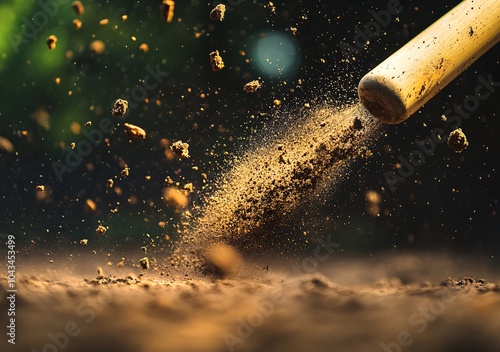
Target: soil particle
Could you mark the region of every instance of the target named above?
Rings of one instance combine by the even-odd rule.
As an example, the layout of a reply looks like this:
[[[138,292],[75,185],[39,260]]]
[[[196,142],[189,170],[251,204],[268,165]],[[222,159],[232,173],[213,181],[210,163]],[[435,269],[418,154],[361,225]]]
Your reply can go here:
[[[124,123],[124,126],[128,135],[130,139],[144,139],[146,138],[146,134],[145,130],[138,126],[128,123]]]
[[[460,128],[456,129],[450,133],[448,138],[447,143],[456,153],[460,153],[466,149],[468,147],[469,143],[467,140],[466,136]]]
[[[83,15],[85,11],[85,9],[81,1],[75,1],[72,3],[72,7],[76,14],[79,16]]]
[[[98,225],[98,226],[95,231],[97,233],[95,234],[101,235],[105,234],[107,232],[107,228],[102,225]]]
[[[175,2],[176,1],[170,0],[163,0],[163,3],[160,8],[162,17],[164,18],[167,23],[173,22],[172,21],[174,16]]]
[[[215,21],[222,21],[224,18],[226,7],[224,4],[218,4],[210,13],[210,18]]]
[[[222,58],[219,54],[219,52],[217,49],[209,54],[210,62],[212,70],[215,72],[222,70],[224,67],[225,66]]]
[[[144,270],[148,270],[150,267],[150,262],[148,258],[149,257],[145,257],[141,258],[139,262],[141,266]]]
[[[261,83],[257,80],[253,80],[253,81],[247,83],[244,87],[245,92],[250,93],[255,92],[261,87]]]
[[[189,152],[189,145],[188,143],[184,143],[180,140],[173,143],[170,148],[175,154],[179,159],[189,158],[190,157]]]
[[[54,50],[56,48],[56,44],[58,40],[56,36],[55,35],[51,35],[47,38],[47,42],[46,40],[49,49],[52,50]]]
[[[121,99],[117,99],[114,104],[112,110],[112,115],[115,116],[121,117],[125,115],[127,111],[128,107],[128,101]]]

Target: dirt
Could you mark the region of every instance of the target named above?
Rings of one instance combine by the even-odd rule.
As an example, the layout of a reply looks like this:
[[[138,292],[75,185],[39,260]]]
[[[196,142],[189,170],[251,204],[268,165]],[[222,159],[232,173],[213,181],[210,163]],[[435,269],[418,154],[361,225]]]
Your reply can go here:
[[[469,143],[467,140],[466,136],[460,128],[454,130],[450,133],[448,138],[447,143],[456,153],[460,153],[462,152],[468,147]]]
[[[226,7],[224,4],[219,4],[213,9],[212,9],[209,15],[212,20],[217,21],[222,21],[224,18]]]
[[[248,93],[256,92],[261,86],[261,84],[258,80],[254,80],[249,82],[244,85],[244,91]]]
[[[214,50],[216,51],[210,53],[209,55],[212,71],[216,72],[222,70],[225,66],[222,58],[220,55],[218,50]]]
[[[214,189],[204,198],[201,212],[184,236],[179,251],[186,258],[176,264],[189,272],[194,268],[203,272],[207,269],[204,262],[203,249],[218,243],[224,243],[245,254],[255,254],[260,252],[271,251],[276,248],[283,252],[286,248],[296,249],[311,239],[301,231],[297,219],[305,206],[310,208],[322,192],[330,192],[337,185],[348,177],[352,164],[357,160],[371,156],[369,148],[381,126],[364,109],[361,105],[356,104],[342,109],[336,109],[326,106],[318,106],[307,111],[305,119],[281,135],[266,139],[252,150],[241,156],[231,170],[223,176]]]
[[[49,351],[94,352],[236,351],[285,352],[304,351],[409,351],[446,352],[467,351],[496,352],[500,343],[500,282],[471,277],[448,278],[443,272],[463,272],[463,268],[450,266],[457,258],[432,259],[434,255],[413,257],[383,257],[377,262],[368,259],[338,260],[320,268],[319,272],[292,275],[271,265],[270,271],[260,270],[257,274],[221,279],[192,278],[152,275],[150,270],[140,272],[129,267],[101,269],[97,277],[82,280],[82,275],[55,268],[57,260],[43,273],[26,275],[20,270],[17,281],[16,312],[16,345],[7,345],[5,335],[0,344],[2,351]],[[390,262],[395,269],[399,263],[414,263],[404,266],[404,275],[392,275],[386,270]],[[4,293],[7,288],[7,277],[0,277],[0,288]],[[2,312],[8,312],[8,301],[1,299],[0,306]],[[7,326],[7,314],[1,314],[1,324]],[[406,283],[410,271],[417,279]],[[433,273],[431,282],[426,272]],[[102,271],[113,270],[113,275]]]

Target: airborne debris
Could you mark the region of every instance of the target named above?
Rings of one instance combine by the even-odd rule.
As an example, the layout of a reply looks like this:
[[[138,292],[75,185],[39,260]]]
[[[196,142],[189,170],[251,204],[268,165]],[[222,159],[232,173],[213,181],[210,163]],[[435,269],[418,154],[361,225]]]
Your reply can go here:
[[[224,67],[225,66],[222,58],[219,54],[219,52],[217,49],[209,54],[211,67],[214,72],[222,70]]]
[[[88,243],[88,239],[81,239],[80,242],[81,245],[87,245]]]
[[[224,18],[226,7],[224,4],[218,4],[210,13],[210,18],[215,21],[222,21]]]
[[[108,179],[106,182],[106,187],[108,188],[112,188],[114,184],[114,183],[113,179]]]
[[[180,140],[173,143],[170,148],[175,153],[177,157],[181,159],[190,157],[188,147],[189,149],[189,145],[188,143],[184,143]]]
[[[129,138],[134,139],[144,139],[146,138],[146,134],[145,130],[138,126],[128,123],[124,123],[124,126],[129,137]]]
[[[56,44],[58,40],[56,36],[54,35],[50,35],[47,39],[47,43],[48,47],[50,50],[54,50],[56,48]]]
[[[257,91],[261,86],[260,82],[258,80],[254,80],[249,82],[248,82],[244,87],[245,92],[249,93]]]
[[[36,190],[40,192],[44,192],[45,191],[45,187],[42,185],[37,185],[36,188]]]
[[[176,1],[170,0],[163,0],[163,4],[161,6],[161,12],[162,16],[165,20],[168,23],[172,22],[174,16],[175,2]]]
[[[145,257],[141,258],[139,262],[141,266],[144,270],[148,270],[150,267],[150,262],[148,258],[149,257]]]
[[[97,233],[95,234],[101,235],[105,234],[107,232],[107,228],[102,225],[98,225],[98,226],[95,231]]]
[[[79,16],[83,15],[85,11],[85,9],[81,1],[75,1],[72,3],[72,7],[76,14]]]
[[[448,138],[447,143],[456,153],[460,153],[466,149],[468,147],[469,143],[467,140],[466,136],[460,128],[459,128],[457,129],[456,129],[450,133]]]
[[[128,177],[130,172],[130,168],[126,167],[121,171],[121,176],[124,177]]]
[[[114,104],[113,107],[112,111],[112,115],[115,116],[121,117],[125,115],[127,111],[128,107],[128,101],[121,99],[117,99]]]

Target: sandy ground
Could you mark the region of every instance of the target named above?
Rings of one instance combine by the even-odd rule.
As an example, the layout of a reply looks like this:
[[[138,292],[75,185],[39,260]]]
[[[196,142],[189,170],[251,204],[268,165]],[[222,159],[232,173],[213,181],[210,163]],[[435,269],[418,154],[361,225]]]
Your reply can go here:
[[[377,261],[356,259],[327,264],[305,273],[304,265],[293,273],[275,269],[252,269],[231,278],[222,279],[196,278],[192,279],[156,277],[139,272],[85,279],[74,274],[40,269],[43,273],[35,274],[19,273],[17,280],[16,313],[16,345],[7,344],[5,332],[0,343],[1,351],[73,351],[77,352],[100,351],[149,351],[385,351],[500,351],[500,281],[457,277],[450,279],[441,273],[481,273],[499,279],[493,272],[483,269],[465,269],[447,259],[432,259],[413,256],[401,256]],[[4,294],[0,302],[1,326],[6,327],[8,306]],[[6,293],[7,279],[3,276],[0,280],[1,291]]]

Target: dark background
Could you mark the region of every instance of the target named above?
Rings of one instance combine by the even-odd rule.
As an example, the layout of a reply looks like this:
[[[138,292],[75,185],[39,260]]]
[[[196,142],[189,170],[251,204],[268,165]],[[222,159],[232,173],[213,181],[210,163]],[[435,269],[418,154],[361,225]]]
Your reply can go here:
[[[120,1],[101,2],[88,0],[81,30],[75,30],[71,22],[75,16],[70,3],[62,5],[35,37],[20,46],[17,54],[9,43],[9,33],[22,33],[23,18],[29,19],[42,8],[34,1],[3,1],[0,10],[6,21],[0,28],[0,134],[14,145],[15,153],[0,152],[0,232],[15,234],[21,249],[28,253],[70,253],[81,250],[80,239],[89,238],[88,254],[95,250],[105,253],[116,246],[150,243],[152,237],[158,246],[168,246],[162,236],[167,233],[175,240],[178,214],[160,199],[167,175],[179,183],[193,182],[197,191],[203,187],[201,172],[208,174],[208,185],[225,169],[234,155],[242,152],[261,129],[277,119],[293,119],[296,107],[310,101],[332,97],[340,106],[356,97],[357,82],[363,75],[458,3],[454,1],[401,1],[404,10],[352,59],[347,60],[340,49],[341,42],[352,44],[357,26],[361,28],[373,18],[370,12],[386,9],[388,1],[275,1],[276,13],[272,13],[265,3],[247,0],[229,7],[223,22],[215,23],[207,17],[214,4],[195,0],[176,2],[174,22],[166,24],[160,15],[160,1],[138,1],[125,5]],[[462,103],[467,95],[473,94],[480,76],[500,81],[497,46],[481,58],[408,121],[398,126],[388,126],[378,140],[373,156],[365,165],[356,165],[348,181],[344,182],[310,221],[318,236],[332,235],[346,253],[373,253],[391,251],[429,250],[444,253],[478,253],[494,261],[500,250],[499,228],[499,152],[498,91],[461,125],[470,142],[469,149],[457,155],[445,144],[439,145],[435,153],[392,193],[387,186],[383,173],[392,169],[402,154],[405,158],[415,149],[414,140],[427,138],[435,127],[452,130],[440,117],[449,108]],[[120,126],[79,165],[59,182],[51,165],[67,157],[63,147],[85,138],[71,133],[70,124],[76,122],[86,130],[85,122],[90,120],[94,129],[101,119],[109,116],[114,100],[131,91],[147,73],[146,67],[157,67],[170,74],[157,88],[148,92],[149,103],[143,102],[129,112],[126,121],[142,126],[148,133],[147,140],[130,142]],[[253,56],[252,43],[271,31],[281,33],[295,43],[298,53],[297,69],[272,77],[259,69],[262,65]],[[183,161],[166,158],[162,139],[189,142],[191,158]],[[382,213],[377,217],[367,214],[365,196],[366,190],[375,190],[382,195]],[[119,175],[125,163],[131,168],[130,177],[114,181],[124,191],[120,196],[106,190],[105,180]],[[207,53],[218,49],[227,66],[216,74],[210,70]],[[246,94],[242,88],[245,83],[258,77],[265,83],[256,94]],[[32,116],[40,108],[50,114],[50,128],[41,127]],[[92,53],[88,47],[94,39],[102,40],[107,46],[102,56]],[[55,51],[47,50],[45,40],[51,33],[59,37]],[[99,222],[110,228],[104,237],[94,234]],[[94,212],[85,212],[86,199],[93,199],[98,206]],[[36,185],[45,185],[45,200],[37,200]],[[145,41],[149,46],[149,52],[141,53],[138,46]],[[98,26],[102,17],[111,20],[107,26]],[[283,100],[279,110],[273,106],[273,99]],[[291,26],[298,28],[295,37],[288,31]],[[70,60],[65,56],[68,49],[74,53]],[[157,225],[159,221],[167,222],[165,229]],[[54,81],[56,77],[62,78],[58,86]]]

